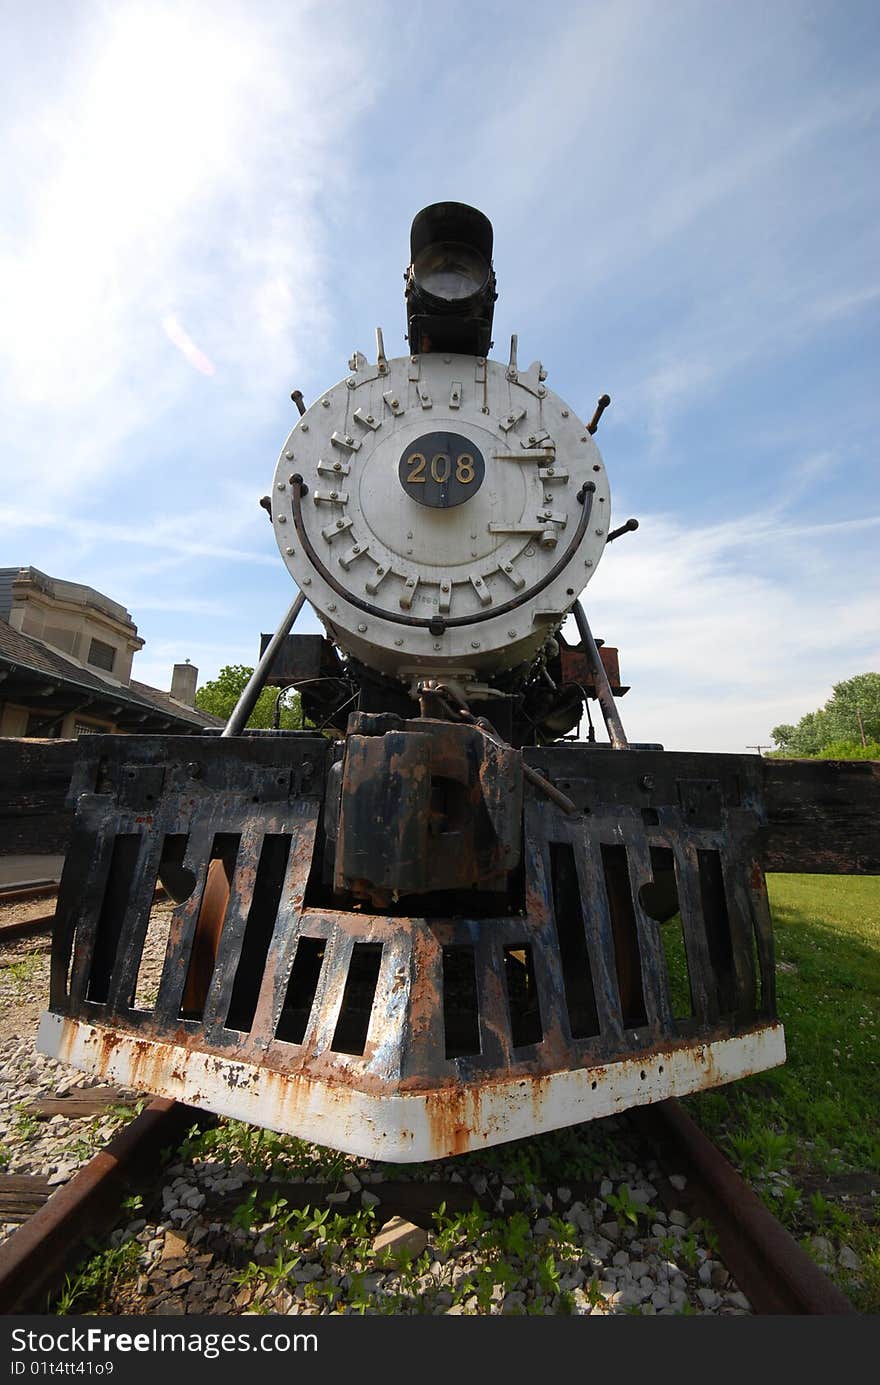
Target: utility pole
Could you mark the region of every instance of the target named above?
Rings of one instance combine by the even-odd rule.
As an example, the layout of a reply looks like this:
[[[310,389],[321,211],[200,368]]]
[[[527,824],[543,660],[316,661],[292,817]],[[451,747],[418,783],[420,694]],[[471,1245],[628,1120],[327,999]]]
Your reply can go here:
[[[749,745],[744,748],[750,749],[754,749],[760,754],[763,750],[772,748],[769,744],[764,745]]]
[[[856,707],[855,713],[858,723],[860,734],[862,748],[866,747],[866,739],[861,710]]]

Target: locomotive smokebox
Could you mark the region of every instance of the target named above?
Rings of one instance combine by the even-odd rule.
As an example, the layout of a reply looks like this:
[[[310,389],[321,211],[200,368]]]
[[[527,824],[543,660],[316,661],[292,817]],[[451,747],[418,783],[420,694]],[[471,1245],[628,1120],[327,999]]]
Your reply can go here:
[[[442,202],[425,207],[413,220],[410,239],[411,263],[405,274],[409,344],[412,352],[444,351],[485,357],[491,346],[491,333],[496,293],[492,260],[493,232],[491,223],[481,211],[462,203]]]

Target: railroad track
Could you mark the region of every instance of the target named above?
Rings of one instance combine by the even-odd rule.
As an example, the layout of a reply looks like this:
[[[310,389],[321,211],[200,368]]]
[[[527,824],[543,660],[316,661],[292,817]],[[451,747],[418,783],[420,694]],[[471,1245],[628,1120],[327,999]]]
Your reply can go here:
[[[757,1314],[835,1315],[856,1313],[854,1307],[767,1210],[746,1183],[675,1100],[629,1113],[639,1135],[653,1150],[662,1168],[686,1173],[686,1191],[678,1194],[668,1184],[662,1191],[663,1200],[712,1225],[717,1237],[720,1257]],[[193,1124],[213,1119],[178,1102],[156,1099],[32,1214],[0,1248],[0,1314],[41,1310],[82,1256],[89,1238],[106,1237],[120,1219],[123,1199],[147,1185],[154,1176],[160,1152],[176,1145]],[[428,1229],[441,1202],[449,1213],[468,1211],[476,1200],[488,1211],[497,1210],[495,1193],[476,1194],[467,1182],[395,1179],[371,1185],[379,1224],[395,1216]],[[339,1185],[272,1181],[259,1184],[261,1195],[282,1198],[288,1208],[331,1206]],[[588,1200],[595,1192],[595,1185],[571,1183],[571,1196]],[[238,1192],[232,1201],[239,1203],[244,1193]]]
[[[58,890],[57,882],[48,881],[44,882],[31,882],[22,886],[10,886],[0,891],[0,907],[13,906],[17,903],[29,903],[44,899],[53,906],[51,912],[23,919],[14,918],[7,922],[0,922],[0,945],[29,937],[35,937],[51,932],[55,918],[55,906]],[[160,902],[168,896],[162,886],[157,886],[153,902]]]

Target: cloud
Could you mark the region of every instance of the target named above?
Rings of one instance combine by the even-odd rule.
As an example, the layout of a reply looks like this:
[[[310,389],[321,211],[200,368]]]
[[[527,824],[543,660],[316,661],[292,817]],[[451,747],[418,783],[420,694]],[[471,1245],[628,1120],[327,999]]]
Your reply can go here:
[[[846,540],[853,555],[862,536],[873,547],[872,535],[880,525],[880,515],[854,517],[842,522],[799,524],[758,512],[722,524],[692,528],[667,515],[646,515],[637,535],[614,544],[582,599],[596,635],[619,647],[623,681],[633,686],[621,709],[627,731],[633,740],[660,741],[669,749],[741,751],[745,744],[768,740],[771,728],[782,721],[794,721],[826,700],[833,682],[878,665],[880,658],[876,613],[880,606],[880,579],[875,574],[854,592],[849,567],[838,562],[840,540]]]
[[[129,551],[141,548],[151,555],[163,550],[184,558],[209,557],[213,559],[277,568],[280,560],[270,553],[237,548],[209,537],[196,537],[188,517],[176,517],[145,526],[141,523],[121,524],[99,519],[80,517],[60,511],[33,511],[0,506],[0,523],[25,531],[32,528],[66,536],[80,544],[105,548],[109,545],[123,545]]]
[[[0,241],[0,363],[7,436],[17,458],[64,493],[132,461],[132,449],[124,446],[175,408],[201,409],[192,376],[180,370],[181,354],[216,389],[222,382],[241,406],[261,399],[307,362],[326,317],[326,242],[320,203],[344,168],[343,135],[372,88],[358,45],[362,26],[350,9],[346,26],[335,25],[331,6],[169,4],[158,1],[70,11],[70,57],[61,83],[43,84],[34,70],[31,89],[20,95],[29,117],[7,130],[2,151],[15,159],[17,200]],[[35,24],[30,38],[36,46],[43,36]]]

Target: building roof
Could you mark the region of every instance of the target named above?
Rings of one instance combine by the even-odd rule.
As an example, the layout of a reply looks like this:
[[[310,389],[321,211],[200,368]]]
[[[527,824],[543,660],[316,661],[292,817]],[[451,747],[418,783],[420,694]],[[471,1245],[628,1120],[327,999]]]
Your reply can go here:
[[[46,595],[54,600],[87,607],[105,614],[124,625],[130,625],[136,635],[136,628],[129,612],[125,607],[93,588],[84,584],[53,577],[31,566],[0,568],[0,618],[8,619],[15,596],[14,584],[21,583]]]
[[[5,674],[0,689],[4,701],[28,703],[36,696],[45,698],[46,713],[63,703],[65,711],[78,710],[111,720],[121,729],[146,733],[169,729],[180,732],[219,728],[225,725],[221,719],[188,707],[172,698],[170,694],[133,680],[129,685],[118,684],[78,665],[57,651],[16,630],[0,617],[0,674]]]

